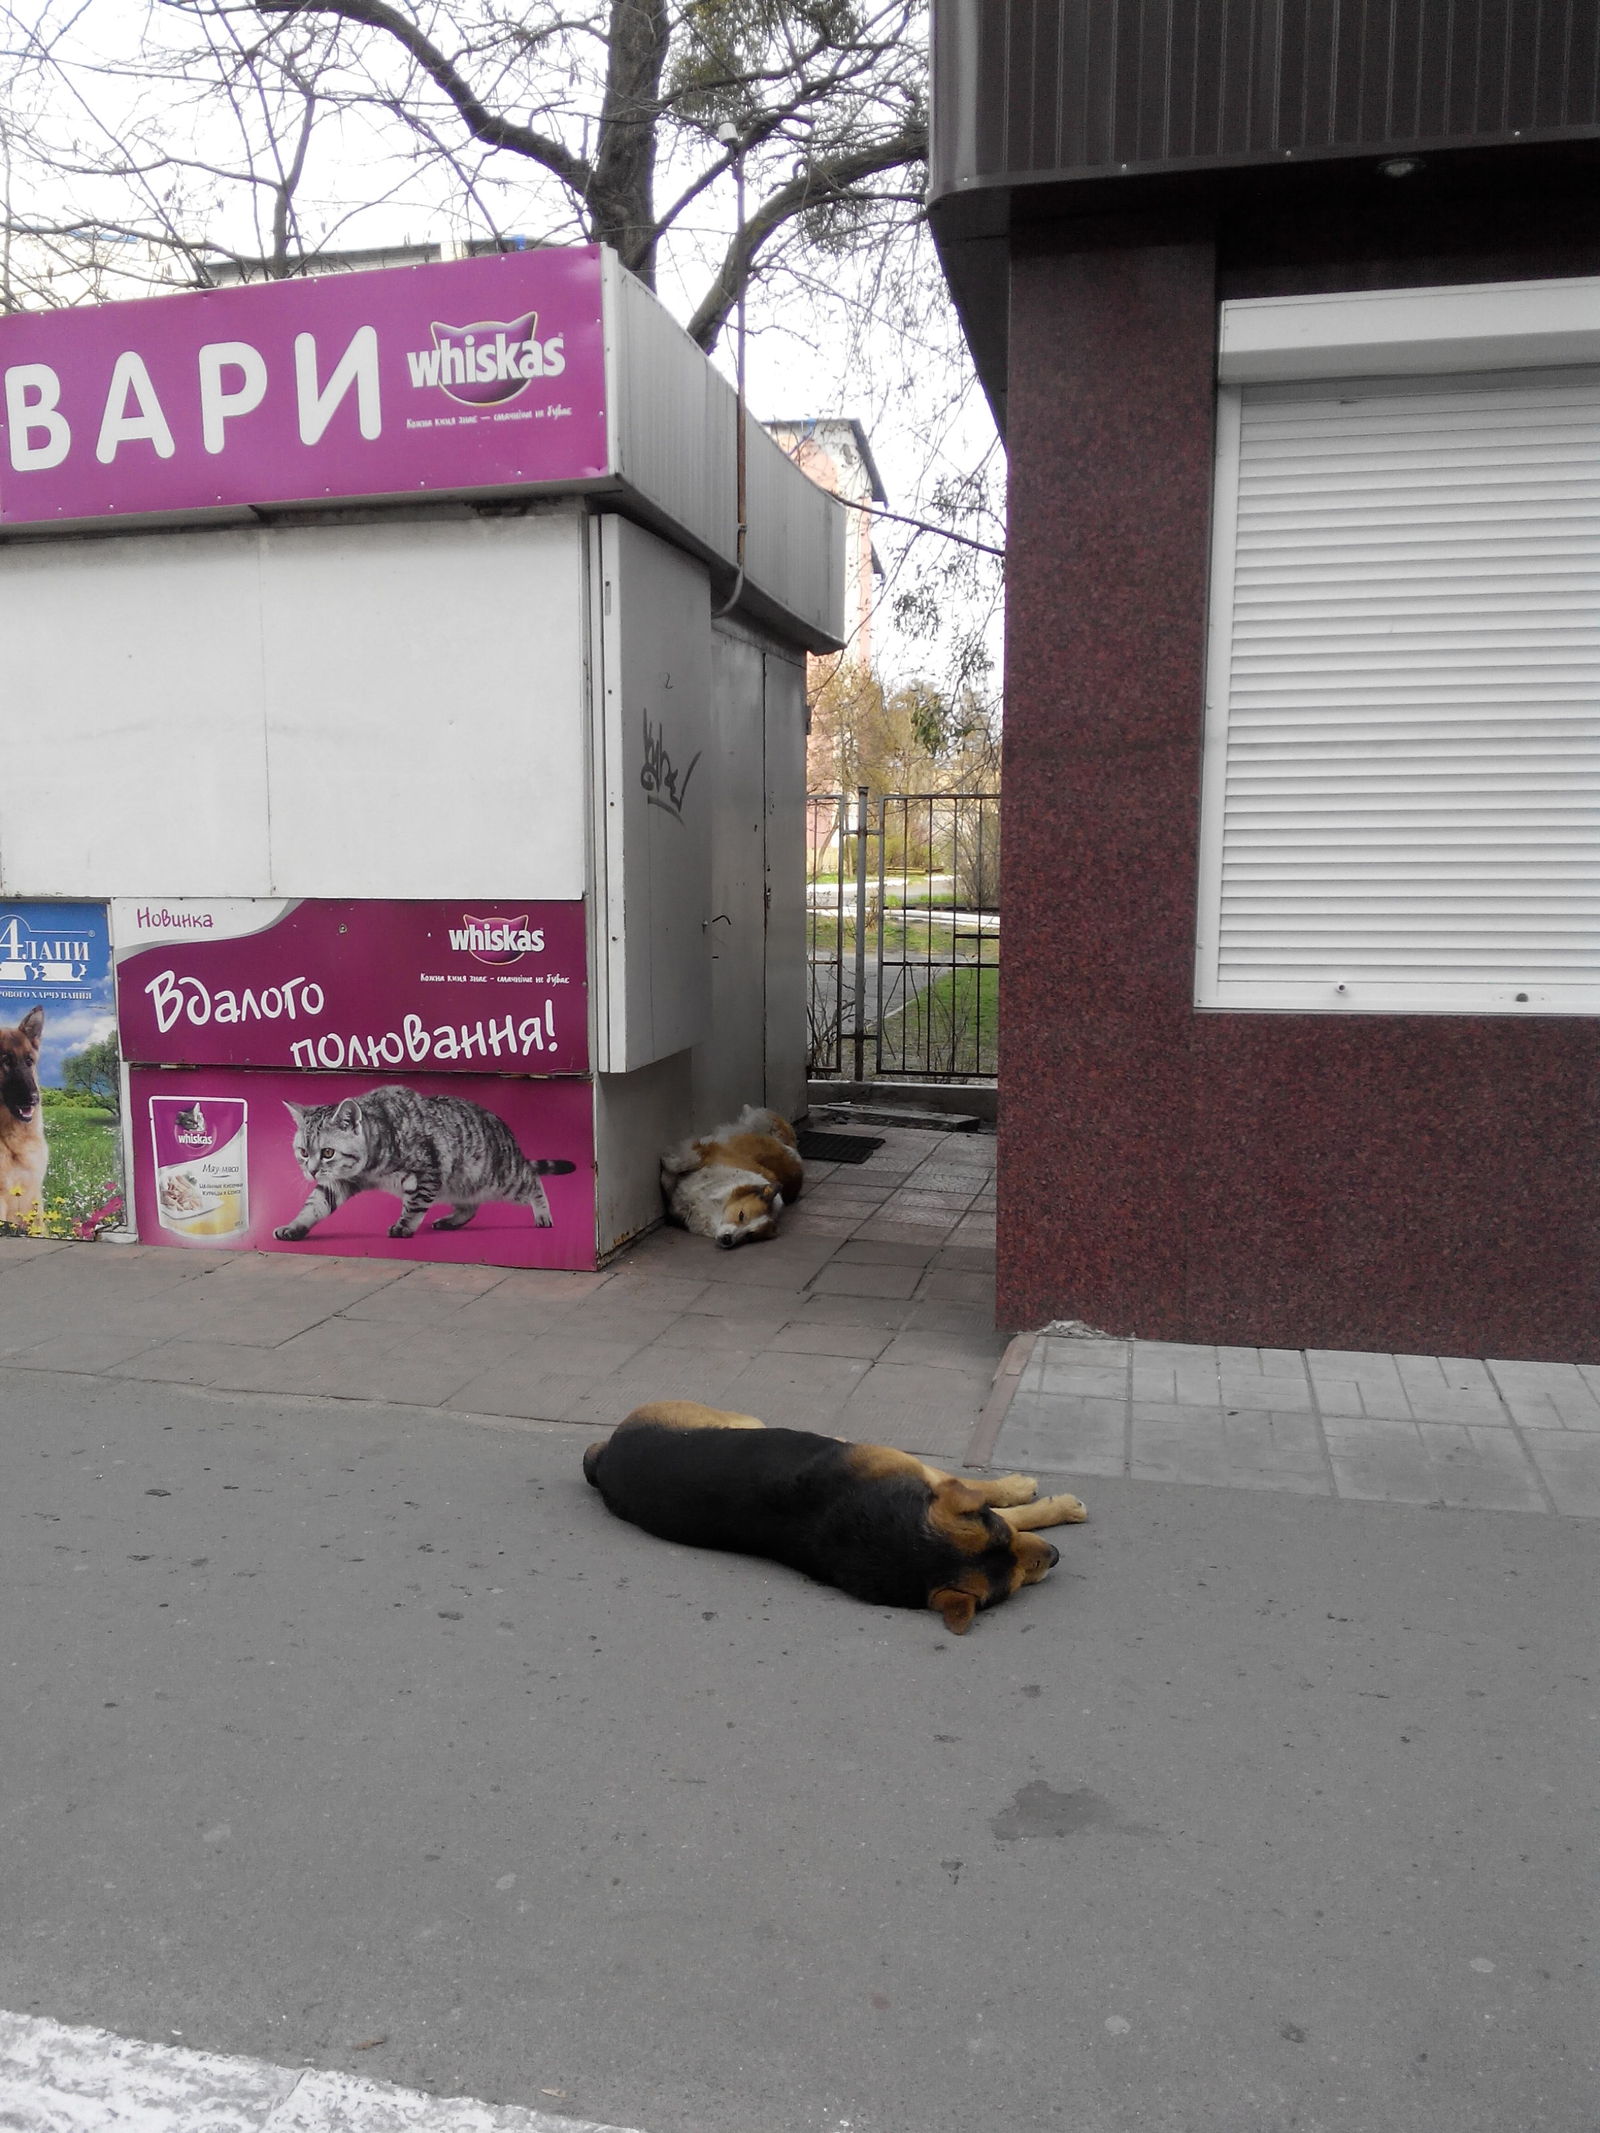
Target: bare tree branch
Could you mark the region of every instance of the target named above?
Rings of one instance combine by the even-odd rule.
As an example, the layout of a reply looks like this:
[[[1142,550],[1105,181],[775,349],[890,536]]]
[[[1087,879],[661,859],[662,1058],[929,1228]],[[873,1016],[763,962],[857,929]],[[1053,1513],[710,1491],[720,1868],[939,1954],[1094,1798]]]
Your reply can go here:
[[[689,322],[688,333],[702,348],[711,349],[732,310],[740,288],[748,281],[757,253],[775,232],[799,216],[846,197],[860,181],[881,171],[898,168],[926,153],[926,129],[918,125],[907,128],[897,139],[809,166],[766,198],[730,241],[712,287]]]
[[[918,533],[928,533],[986,555],[1004,559],[1007,550],[1002,546],[979,540],[928,520],[892,511],[880,504],[838,495],[835,500],[846,508],[860,512],[874,520],[886,520],[915,529]]]
[[[300,17],[323,16],[382,30],[404,48],[455,107],[472,137],[490,146],[508,149],[542,165],[580,196],[586,197],[595,177],[591,165],[581,156],[572,154],[559,139],[488,110],[449,58],[408,18],[385,0],[256,0],[260,14]]]

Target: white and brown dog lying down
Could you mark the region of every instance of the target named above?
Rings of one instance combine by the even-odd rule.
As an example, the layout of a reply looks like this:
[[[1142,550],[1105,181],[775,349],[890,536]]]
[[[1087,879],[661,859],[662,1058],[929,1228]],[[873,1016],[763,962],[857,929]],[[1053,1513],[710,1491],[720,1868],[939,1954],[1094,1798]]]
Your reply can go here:
[[[999,1605],[1026,1584],[1038,1583],[1060,1558],[1035,1529],[1085,1520],[1085,1506],[1069,1493],[1036,1500],[1036,1482],[1023,1474],[971,1480],[951,1475],[902,1451],[782,1428],[767,1429],[758,1419],[682,1400],[643,1405],[583,1454],[583,1472],[611,1512],[670,1542],[765,1556],[871,1604],[934,1610],[954,1634],[965,1634],[977,1612]]]
[[[661,1184],[669,1219],[725,1249],[775,1236],[782,1208],[799,1197],[804,1174],[794,1131],[787,1121],[771,1110],[747,1105],[736,1120],[680,1144],[661,1158]]]

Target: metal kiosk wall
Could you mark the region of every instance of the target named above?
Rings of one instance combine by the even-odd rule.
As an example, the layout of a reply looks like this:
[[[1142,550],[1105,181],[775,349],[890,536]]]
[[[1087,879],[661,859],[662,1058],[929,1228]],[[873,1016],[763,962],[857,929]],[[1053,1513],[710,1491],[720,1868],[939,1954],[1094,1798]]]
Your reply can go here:
[[[110,907],[124,1080],[124,1136],[139,1238],[170,1245],[588,1268],[660,1217],[655,1161],[663,1145],[752,1099],[792,1110],[803,1101],[803,654],[840,641],[843,538],[840,510],[752,428],[746,582],[738,609],[719,621],[736,543],[733,394],[648,294],[595,248],[340,276],[0,320],[0,609],[14,701],[43,711],[20,726],[0,800],[0,899],[93,899]]]

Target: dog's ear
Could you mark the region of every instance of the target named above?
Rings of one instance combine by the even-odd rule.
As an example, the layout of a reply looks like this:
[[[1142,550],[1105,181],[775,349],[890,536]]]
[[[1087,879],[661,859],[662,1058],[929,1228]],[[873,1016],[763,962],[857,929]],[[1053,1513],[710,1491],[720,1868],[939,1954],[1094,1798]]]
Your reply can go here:
[[[972,1555],[980,1552],[989,1542],[989,1532],[981,1516],[985,1501],[980,1492],[966,1482],[946,1475],[933,1485],[927,1511],[928,1527],[963,1554]]]
[[[936,1486],[941,1503],[953,1514],[964,1515],[981,1510],[985,1503],[985,1498],[979,1490],[957,1477],[947,1477]]]
[[[954,1635],[963,1635],[968,1631],[977,1611],[977,1599],[971,1592],[953,1587],[944,1587],[931,1592],[928,1604],[932,1610],[940,1613],[948,1630]]]
[[[35,1006],[24,1015],[17,1026],[18,1033],[37,1052],[42,1040],[45,1015],[43,1006]]]
[[[983,1509],[983,1498],[971,1484],[948,1473],[943,1480],[934,1483],[934,1498],[928,1509],[932,1523],[947,1532],[960,1519],[971,1519],[974,1511]]]

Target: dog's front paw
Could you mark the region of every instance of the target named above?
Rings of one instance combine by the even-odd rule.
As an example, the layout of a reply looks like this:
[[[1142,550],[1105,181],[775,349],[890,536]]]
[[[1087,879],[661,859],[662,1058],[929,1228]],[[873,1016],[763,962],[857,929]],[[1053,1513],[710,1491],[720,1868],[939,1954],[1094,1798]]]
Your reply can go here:
[[[1072,1494],[1062,1494],[1041,1500],[1033,1507],[1040,1515],[1038,1521],[1039,1525],[1086,1522],[1088,1516],[1086,1506]]]
[[[1033,1502],[1037,1495],[1038,1485],[1036,1478],[1018,1473],[998,1477],[984,1485],[994,1506],[1017,1506]]]

